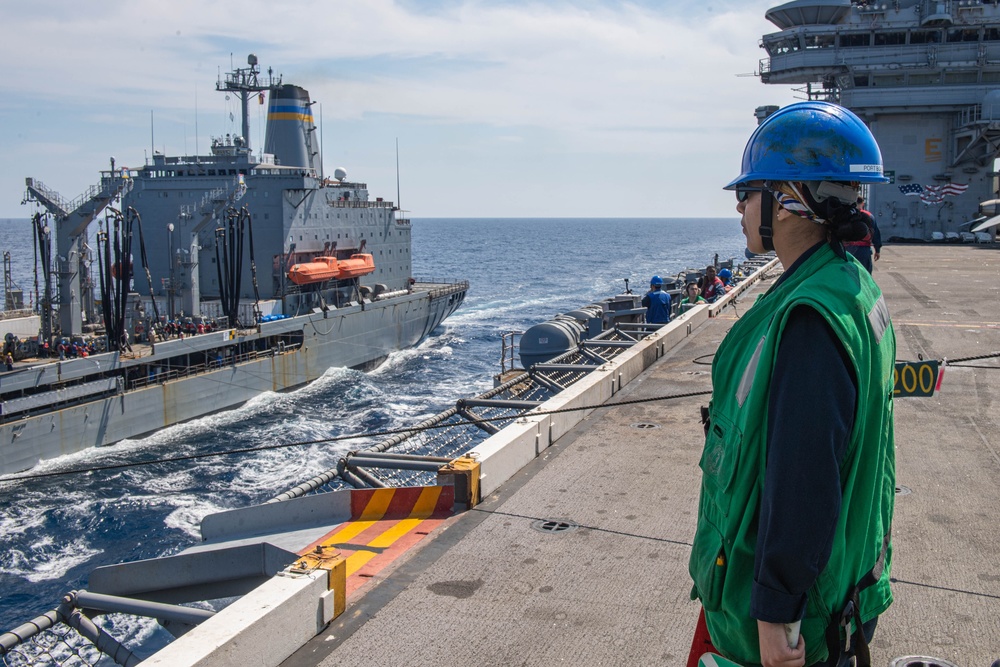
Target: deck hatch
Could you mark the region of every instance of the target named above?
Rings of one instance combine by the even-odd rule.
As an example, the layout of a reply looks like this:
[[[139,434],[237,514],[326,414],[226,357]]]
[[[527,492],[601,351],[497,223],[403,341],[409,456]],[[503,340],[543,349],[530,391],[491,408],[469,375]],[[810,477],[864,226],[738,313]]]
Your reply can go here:
[[[547,533],[556,533],[569,532],[579,528],[579,524],[567,519],[539,519],[531,523],[531,528],[540,532]]]

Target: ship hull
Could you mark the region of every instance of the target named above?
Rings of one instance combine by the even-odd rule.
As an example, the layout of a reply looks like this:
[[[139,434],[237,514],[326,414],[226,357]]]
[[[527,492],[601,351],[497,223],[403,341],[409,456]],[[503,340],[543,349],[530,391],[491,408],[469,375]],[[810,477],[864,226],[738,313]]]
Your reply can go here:
[[[277,349],[234,364],[220,361],[218,368],[122,392],[112,396],[13,421],[0,425],[0,475],[28,470],[42,461],[148,434],[163,428],[236,407],[262,393],[287,391],[308,384],[333,367],[369,369],[379,365],[391,352],[414,346],[460,306],[466,290],[457,285],[434,291],[416,291],[408,295],[340,309],[331,309],[260,326],[261,334],[280,329],[282,333],[302,334],[302,344],[291,349]]]

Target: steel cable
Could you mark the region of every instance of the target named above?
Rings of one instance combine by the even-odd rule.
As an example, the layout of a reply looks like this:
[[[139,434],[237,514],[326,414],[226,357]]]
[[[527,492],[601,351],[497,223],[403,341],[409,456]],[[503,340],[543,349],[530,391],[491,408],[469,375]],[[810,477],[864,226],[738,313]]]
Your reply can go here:
[[[0,478],[0,483],[5,483],[138,467],[163,463],[173,463],[225,456],[283,449],[311,445],[339,442],[357,439],[381,437],[435,430],[460,426],[474,426],[478,423],[500,421],[581,411],[628,406],[637,404],[710,395],[712,389],[698,391],[619,401],[610,403],[564,408],[553,410],[524,413],[515,417],[507,415],[441,423],[343,435],[304,441],[232,449],[218,452],[208,452],[142,461],[15,476]],[[949,363],[961,362],[996,357],[1000,357],[1000,352],[956,359]]]
[[[492,417],[430,425],[419,427],[407,427],[329,437],[320,439],[233,449],[217,452],[210,452],[142,461],[32,474],[12,476],[0,478],[0,483],[4,483],[129,468],[165,463],[171,463],[225,456],[274,450],[366,438],[381,437],[469,425],[473,426],[478,422],[508,421],[513,418],[509,415],[496,417]],[[696,392],[668,395],[603,404],[591,405],[538,412],[525,413],[518,417],[531,417],[623,406],[641,403],[676,399],[712,394],[711,389]]]

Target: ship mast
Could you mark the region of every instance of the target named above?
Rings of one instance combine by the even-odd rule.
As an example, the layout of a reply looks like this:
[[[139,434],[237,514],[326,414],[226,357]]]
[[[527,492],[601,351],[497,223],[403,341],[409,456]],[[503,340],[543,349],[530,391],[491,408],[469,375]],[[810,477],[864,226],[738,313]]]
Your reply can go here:
[[[249,121],[249,98],[251,94],[274,89],[281,85],[281,76],[274,78],[272,69],[268,68],[266,80],[261,75],[256,54],[249,54],[247,61],[249,68],[236,68],[226,74],[224,80],[219,80],[216,87],[217,91],[236,93],[240,99],[241,105],[242,133],[246,148],[250,150]]]

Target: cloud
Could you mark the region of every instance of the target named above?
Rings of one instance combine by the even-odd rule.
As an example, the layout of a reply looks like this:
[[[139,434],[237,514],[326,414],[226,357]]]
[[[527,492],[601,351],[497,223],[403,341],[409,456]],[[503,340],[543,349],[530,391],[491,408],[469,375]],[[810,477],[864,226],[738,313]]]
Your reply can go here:
[[[251,51],[288,81],[304,86],[321,105],[327,157],[354,158],[361,167],[391,163],[384,153],[394,137],[407,137],[409,146],[451,157],[452,163],[410,154],[419,171],[466,185],[471,198],[452,191],[447,207],[427,198],[422,214],[504,215],[485,206],[503,204],[503,192],[491,194],[497,174],[468,168],[469,148],[487,147],[489,159],[505,170],[525,158],[572,171],[574,163],[612,171],[645,186],[637,171],[659,163],[659,171],[692,180],[687,191],[699,191],[696,174],[714,183],[726,178],[755,124],[753,110],[758,104],[791,102],[791,92],[736,75],[753,72],[762,53],[757,46],[760,35],[775,29],[762,18],[770,2],[576,2],[394,1],[276,3],[248,0],[239,4],[179,0],[169,3],[104,2],[86,6],[43,0],[10,9],[0,32],[0,53],[17,66],[8,71],[8,89],[16,92],[0,102],[0,121],[17,126],[21,139],[5,131],[0,143],[30,172],[79,190],[97,179],[93,164],[114,153],[131,165],[150,144],[150,110],[154,113],[156,147],[175,154],[194,149],[196,124],[202,153],[209,137],[239,130],[237,105],[213,90],[218,73],[243,64]],[[77,159],[58,166],[32,148],[40,143],[78,143]],[[10,216],[22,215],[5,180],[0,209]],[[655,211],[635,202],[620,202],[620,215],[655,215]],[[252,143],[260,144],[260,109],[253,113]],[[523,163],[517,172],[541,181],[548,176]],[[677,212],[714,213],[699,202]],[[536,215],[556,214],[547,202],[539,201]],[[385,168],[375,170],[369,184],[380,187]],[[532,145],[554,153],[539,161]],[[588,215],[588,206],[559,214]],[[470,174],[479,173],[485,182],[467,182]]]

